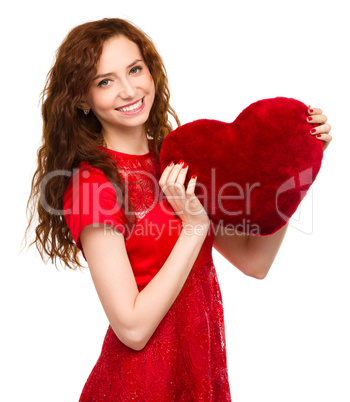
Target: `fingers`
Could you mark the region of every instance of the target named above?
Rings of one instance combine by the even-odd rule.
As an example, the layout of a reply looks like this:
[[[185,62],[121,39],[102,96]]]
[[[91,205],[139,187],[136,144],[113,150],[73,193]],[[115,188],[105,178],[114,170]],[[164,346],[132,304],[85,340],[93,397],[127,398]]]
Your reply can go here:
[[[312,123],[321,124],[325,124],[327,121],[328,120],[326,115],[323,114],[322,109],[318,108],[315,108],[310,106],[308,110],[309,116],[306,118],[307,122]]]
[[[204,210],[203,206],[199,201],[195,194],[195,189],[197,180],[197,176],[193,175],[190,180],[188,184],[186,192],[187,198],[185,204],[185,211],[191,215],[200,215],[203,211]]]
[[[160,185],[163,191],[167,196],[174,195],[184,196],[184,188],[183,186],[188,169],[188,165],[182,160],[174,165],[172,161],[164,170],[162,175],[159,181],[159,185]]]
[[[205,209],[195,194],[195,188],[197,180],[197,176],[193,175],[189,181],[186,190],[184,185],[185,179],[188,172],[188,166],[185,162],[181,161],[175,165],[171,163],[165,168],[159,182],[163,192],[166,196],[169,203],[175,212],[186,226],[195,227],[199,224],[207,228],[210,221]]]
[[[168,183],[177,183],[181,185],[183,185],[185,180],[188,169],[188,164],[181,160],[175,165],[174,166],[170,174],[168,179]]]
[[[310,134],[314,135],[321,134],[328,134],[331,130],[331,125],[329,124],[322,124],[322,125],[315,127],[310,130]]]
[[[166,183],[171,171],[172,171],[172,166],[173,168],[174,164],[173,162],[170,162],[166,168],[164,170],[160,178],[159,183],[160,187],[163,187]]]
[[[329,134],[319,134],[315,137],[318,139],[324,141],[328,143],[332,141],[333,137]]]
[[[328,146],[332,140],[334,138],[329,134],[318,134],[318,136],[316,136],[317,139],[322,141],[324,142],[324,146],[323,150],[325,150]]]
[[[166,168],[164,170],[159,181],[159,183],[161,187],[165,186],[168,182],[175,182],[184,162],[182,161],[175,165],[171,161]]]
[[[310,106],[308,110],[308,113],[311,115],[319,115],[323,114],[322,111],[323,110],[319,108],[315,108]]]
[[[327,116],[325,116],[320,108],[314,108],[308,105],[308,111],[309,115],[306,120],[310,123],[316,123],[320,126],[314,127],[310,130],[310,134],[315,135],[317,139],[324,142],[324,151],[328,146],[331,141],[332,141],[333,137],[329,134],[332,128],[330,124],[326,124],[327,120]]]
[[[176,193],[180,195],[184,195],[184,184],[188,170],[188,165],[181,160],[175,166],[172,161],[164,170],[162,175],[159,181],[159,183],[163,191],[166,195],[170,195],[171,192]],[[188,183],[187,188],[185,192],[188,197],[192,197],[195,193],[195,189],[197,180],[197,176],[193,174]]]
[[[327,116],[322,114],[318,114],[318,115],[309,116],[306,118],[307,122],[311,123],[324,124],[327,122]]]
[[[192,196],[194,195],[196,185],[197,177],[196,175],[193,175],[190,180],[187,187],[186,192],[187,195],[191,197]]]

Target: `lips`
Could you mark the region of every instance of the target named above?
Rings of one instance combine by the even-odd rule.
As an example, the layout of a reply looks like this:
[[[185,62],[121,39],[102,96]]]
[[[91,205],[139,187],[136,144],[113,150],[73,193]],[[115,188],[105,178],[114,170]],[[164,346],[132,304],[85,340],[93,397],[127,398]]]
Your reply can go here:
[[[123,107],[117,108],[115,109],[121,112],[131,112],[136,110],[140,108],[141,108],[144,103],[144,98],[142,98],[137,101],[130,104],[124,105]]]

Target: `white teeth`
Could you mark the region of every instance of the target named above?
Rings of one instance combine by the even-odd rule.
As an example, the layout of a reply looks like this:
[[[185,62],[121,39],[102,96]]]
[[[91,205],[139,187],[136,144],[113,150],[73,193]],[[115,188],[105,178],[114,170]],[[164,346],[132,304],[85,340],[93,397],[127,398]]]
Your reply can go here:
[[[134,110],[138,108],[142,105],[143,101],[143,98],[141,99],[136,103],[127,107],[121,108],[117,108],[117,110],[124,112],[126,112]]]

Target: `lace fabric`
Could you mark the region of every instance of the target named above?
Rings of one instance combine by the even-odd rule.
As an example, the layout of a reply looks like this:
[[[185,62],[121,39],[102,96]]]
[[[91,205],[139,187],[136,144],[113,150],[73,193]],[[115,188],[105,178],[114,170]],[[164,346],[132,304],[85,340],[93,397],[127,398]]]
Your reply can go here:
[[[180,293],[145,347],[139,352],[128,347],[119,340],[109,324],[100,355],[86,382],[80,397],[79,402],[120,401],[231,401],[228,378],[224,321],[221,293],[211,254],[213,235],[210,235],[203,244],[201,251]],[[151,222],[169,226],[173,221],[177,225],[181,225],[181,220],[173,215],[167,215],[159,205],[161,193],[158,183],[160,176],[160,166],[158,157],[151,152],[144,155],[129,155],[111,151],[115,158],[120,172],[128,188],[128,195],[137,213],[136,215],[139,225],[144,227]],[[126,246],[135,277],[141,291],[161,267],[174,246],[178,235],[170,234],[164,230],[157,240],[144,233],[141,237],[132,233],[126,241]],[[142,282],[138,281],[141,276],[146,279]]]
[[[161,195],[161,192],[158,184],[160,177],[160,163],[158,158],[151,151],[144,155],[131,155],[125,154],[111,150],[108,150],[117,162],[118,169],[126,185],[127,196],[131,202],[135,209],[136,220],[139,221],[143,219],[149,211],[155,207],[158,203]]]

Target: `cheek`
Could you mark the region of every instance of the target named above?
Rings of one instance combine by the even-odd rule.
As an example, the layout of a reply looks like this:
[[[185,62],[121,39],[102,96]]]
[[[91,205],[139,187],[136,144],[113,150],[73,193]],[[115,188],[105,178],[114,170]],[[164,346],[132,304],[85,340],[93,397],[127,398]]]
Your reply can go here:
[[[155,92],[155,87],[153,78],[150,72],[148,70],[148,74],[144,76],[145,80],[144,83],[150,93]]]
[[[92,107],[98,110],[110,109],[113,104],[114,98],[110,95],[108,91],[98,91],[100,92],[94,94],[91,98]]]
[[[114,98],[113,98],[112,94],[112,90],[111,92],[106,89],[105,90],[101,90],[101,88],[94,88],[89,91],[88,98],[91,108],[95,110],[96,111],[104,111],[104,109],[106,109],[110,108],[113,103]]]

